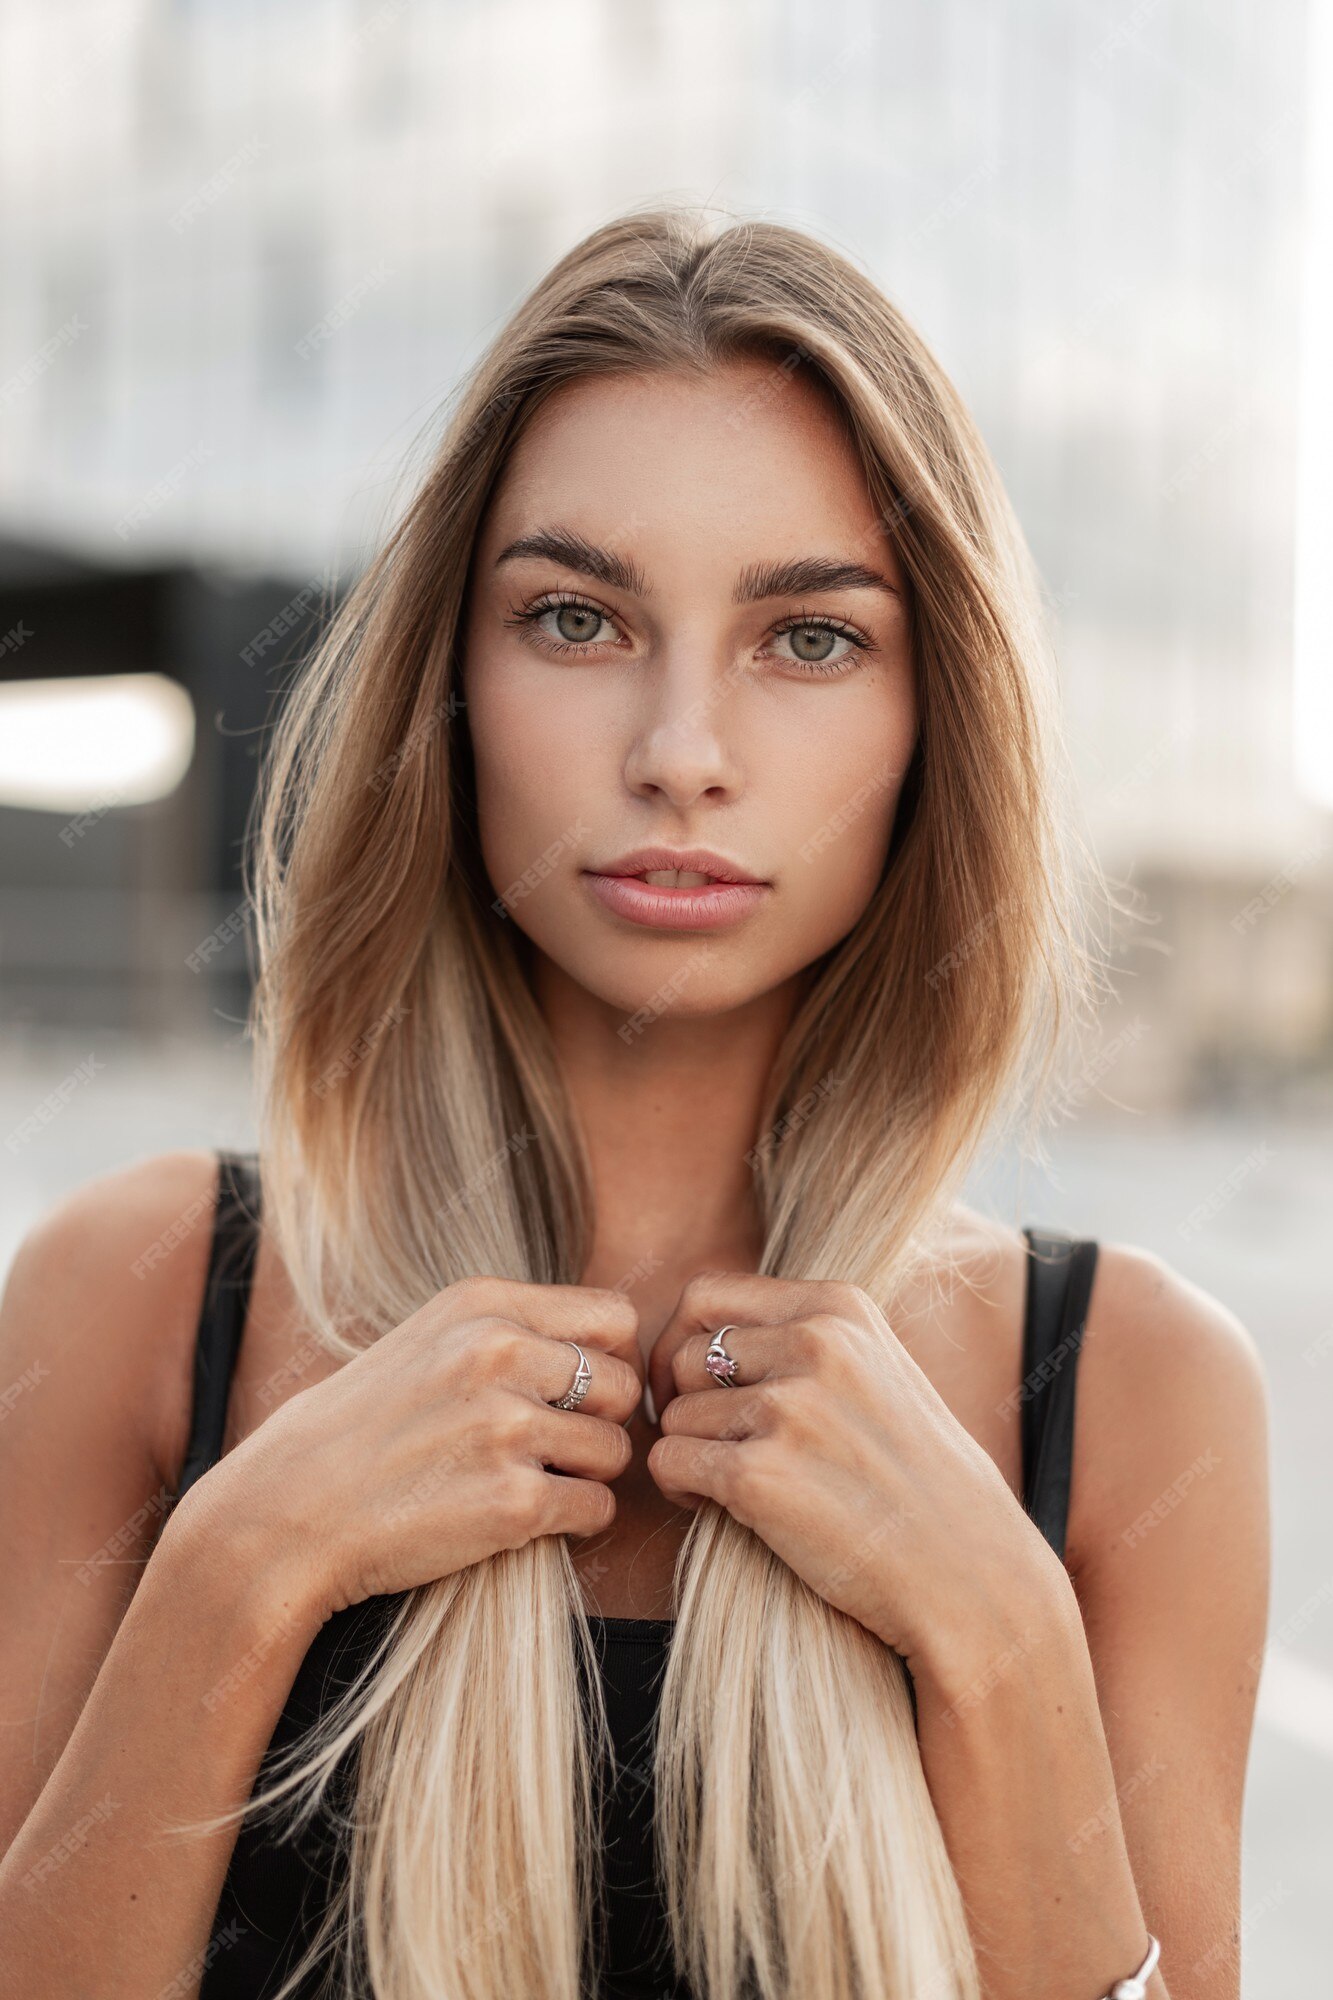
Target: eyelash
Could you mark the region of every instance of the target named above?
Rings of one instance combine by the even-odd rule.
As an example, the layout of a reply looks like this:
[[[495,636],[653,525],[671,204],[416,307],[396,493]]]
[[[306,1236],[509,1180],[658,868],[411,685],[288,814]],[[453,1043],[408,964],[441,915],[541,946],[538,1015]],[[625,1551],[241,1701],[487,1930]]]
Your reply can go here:
[[[619,622],[601,606],[577,593],[560,591],[548,593],[531,605],[514,613],[503,622],[509,627],[529,632],[536,642],[558,656],[584,655],[597,649],[592,642],[579,643],[556,640],[536,630],[538,620],[550,611],[569,606],[585,609],[614,624]],[[869,638],[854,628],[821,613],[807,616],[793,616],[774,628],[769,636],[775,638],[793,630],[814,628],[829,631],[849,641],[860,655],[876,650]],[[829,677],[849,671],[857,662],[853,655],[828,663],[794,660],[789,663]]]

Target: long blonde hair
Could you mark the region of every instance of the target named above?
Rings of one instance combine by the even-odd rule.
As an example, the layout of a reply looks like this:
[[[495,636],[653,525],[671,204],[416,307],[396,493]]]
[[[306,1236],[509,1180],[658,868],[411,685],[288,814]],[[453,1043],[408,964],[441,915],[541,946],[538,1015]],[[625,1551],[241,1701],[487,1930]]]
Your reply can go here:
[[[263,777],[251,872],[260,946],[255,1004],[266,1219],[312,1330],[333,1356],[349,1356],[466,1275],[580,1284],[591,1244],[590,1174],[513,922],[499,919],[468,806],[470,749],[457,652],[472,553],[491,493],[532,412],[565,382],[623,370],[710,370],[734,357],[767,357],[775,393],[796,367],[824,388],[857,448],[873,502],[908,579],[921,730],[880,885],[856,927],[814,967],[774,1064],[752,1157],[766,1273],[851,1281],[885,1302],[942,1240],[941,1221],[983,1137],[1043,1096],[1068,1023],[1084,1017],[1097,979],[1086,924],[1087,850],[1070,823],[1040,585],[997,473],[966,409],[918,334],[865,274],[825,244],[776,223],[659,207],[621,215],[565,254],[519,307],[467,382],[421,488],[329,627],[281,715]],[[961,1900],[923,1775],[906,1670],[898,1655],[811,1590],[724,1509],[707,1503],[685,1535],[655,1752],[656,1836],[676,1964],[705,2000],[975,2000],[980,1985]],[[357,1786],[341,1883],[308,1964],[341,1940],[345,1987],[392,2000],[573,2000],[592,1990],[589,1940],[598,1889],[596,1753],[611,1749],[590,1632],[567,1540],[549,1536],[408,1593],[364,1671],[250,1809],[286,1802],[303,1822],[346,1756]]]

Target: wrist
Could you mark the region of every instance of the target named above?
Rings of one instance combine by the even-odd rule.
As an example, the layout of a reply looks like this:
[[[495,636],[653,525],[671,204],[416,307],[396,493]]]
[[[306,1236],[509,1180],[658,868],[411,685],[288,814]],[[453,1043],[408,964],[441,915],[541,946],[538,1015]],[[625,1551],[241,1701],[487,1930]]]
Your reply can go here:
[[[154,1560],[162,1558],[229,1628],[252,1635],[259,1642],[303,1654],[328,1615],[312,1564],[271,1527],[267,1513],[252,1500],[243,1482],[223,1476],[225,1461],[204,1474],[179,1501],[165,1524]]]
[[[938,1622],[907,1660],[919,1697],[929,1696],[952,1722],[961,1721],[1001,1684],[1025,1673],[1035,1655],[1047,1661],[1055,1650],[1086,1648],[1081,1615],[1068,1572],[1044,1541],[1035,1563],[996,1581],[995,1589],[978,1589],[960,1625]]]

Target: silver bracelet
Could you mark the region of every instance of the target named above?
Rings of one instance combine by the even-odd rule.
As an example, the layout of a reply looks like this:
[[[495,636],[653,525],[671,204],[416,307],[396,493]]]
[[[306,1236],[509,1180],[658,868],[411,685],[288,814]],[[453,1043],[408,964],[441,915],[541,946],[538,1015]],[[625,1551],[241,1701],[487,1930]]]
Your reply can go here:
[[[1149,1949],[1142,1963],[1133,1974],[1118,1981],[1106,1996],[1104,2000],[1144,2000],[1147,1982],[1156,1966],[1160,1955],[1160,1942],[1149,1932]]]

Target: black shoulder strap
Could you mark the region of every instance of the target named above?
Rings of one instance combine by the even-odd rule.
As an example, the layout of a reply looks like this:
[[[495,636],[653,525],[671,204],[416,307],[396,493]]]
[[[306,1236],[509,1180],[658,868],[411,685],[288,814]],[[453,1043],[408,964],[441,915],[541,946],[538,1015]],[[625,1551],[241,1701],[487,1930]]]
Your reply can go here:
[[[260,1190],[257,1158],[220,1150],[217,1195],[207,1280],[196,1337],[191,1434],[176,1498],[221,1457],[230,1385],[243,1333],[259,1238]]]
[[[1019,1395],[1025,1509],[1063,1560],[1072,1468],[1077,1359],[1082,1343],[1098,1253],[1096,1241],[1078,1240],[1059,1230],[1024,1228],[1028,1254],[1022,1376]]]

